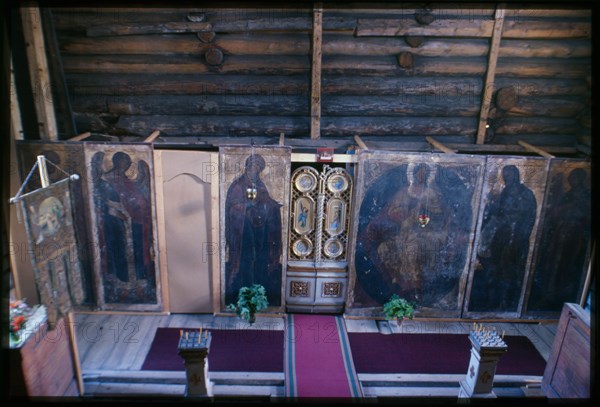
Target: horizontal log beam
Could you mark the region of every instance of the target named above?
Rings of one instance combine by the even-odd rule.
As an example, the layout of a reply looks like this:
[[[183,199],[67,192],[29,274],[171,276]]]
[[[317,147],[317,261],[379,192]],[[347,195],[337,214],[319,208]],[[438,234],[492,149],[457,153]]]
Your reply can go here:
[[[309,128],[309,118],[288,116],[283,117],[263,116],[238,116],[234,118],[221,116],[168,116],[164,115],[144,116],[121,116],[115,126],[118,131],[134,135],[145,135],[154,129],[159,129],[164,137],[173,136],[267,136],[278,137],[281,132],[289,136],[299,136],[308,134]]]
[[[375,77],[353,76],[341,76],[328,74],[323,77],[323,94],[328,95],[356,95],[399,96],[403,97],[416,96],[434,96],[440,98],[462,96],[475,97],[481,93],[483,86],[481,78],[475,77],[471,78],[449,77],[442,78],[434,77]]]
[[[545,134],[549,135],[556,134],[576,134],[579,128],[578,122],[574,119],[568,118],[542,118],[538,117],[524,118],[513,118],[511,117],[502,119],[500,124],[495,131],[496,135],[539,134]]]
[[[222,76],[189,74],[179,75],[162,75],[158,77],[153,74],[144,75],[132,74],[71,74],[66,77],[71,93],[78,95],[112,95],[116,96],[168,94],[181,95],[189,94],[212,95],[261,95],[304,96],[308,95],[309,83],[308,75],[282,76],[254,76],[250,77],[235,75]]]
[[[413,19],[390,19],[372,18],[358,20],[356,31],[356,36],[404,36],[409,35],[445,37],[491,37],[494,25],[494,21],[490,19],[480,20],[464,19],[438,19],[427,25],[422,25]],[[591,23],[585,22],[530,21],[505,21],[502,38],[520,38],[537,39],[560,38],[589,38],[591,34]]]
[[[200,95],[170,96],[159,97],[153,96],[119,96],[115,97],[97,96],[78,96],[73,99],[73,109],[78,112],[109,113],[116,115],[143,115],[166,114],[179,115],[196,114],[233,115],[271,115],[276,116],[308,114],[308,98],[304,96]],[[404,96],[400,98],[387,96],[374,97],[370,96],[324,96],[323,101],[323,114],[331,116],[394,116],[398,117],[425,116],[441,117],[445,116],[472,117],[476,115],[478,108],[477,99],[473,97]],[[578,101],[528,98],[505,112],[508,117],[536,117],[545,116],[550,118],[573,117],[583,105],[583,101]]]
[[[591,41],[584,39],[567,39],[545,40],[534,39],[532,40],[510,39],[503,38],[500,45],[499,56],[504,58],[509,57],[532,58],[582,58],[591,56]]]
[[[517,100],[515,105],[504,111],[503,114],[509,117],[523,117],[544,116],[557,118],[560,117],[573,117],[580,113],[585,108],[586,104],[582,98],[567,98],[545,97],[531,97],[518,95]]]
[[[423,7],[422,3],[410,2],[405,3],[399,2],[364,2],[362,3],[347,3],[342,6],[332,5],[326,8],[327,14],[340,15],[356,15],[364,17],[366,15],[379,16],[412,17]],[[539,18],[592,18],[591,8],[564,7],[559,6],[542,9],[541,4],[523,4],[513,5],[509,3],[507,7],[507,19],[523,20]],[[427,6],[432,16],[437,19],[446,19],[454,17],[469,19],[486,18],[493,18],[494,12],[494,4],[476,3],[469,2],[465,3],[443,3],[428,3]]]
[[[354,116],[395,116],[400,117],[405,116],[462,117],[475,117],[478,111],[478,101],[476,97],[446,96],[439,95],[425,96],[359,96],[328,96],[323,97],[323,115]]]
[[[527,151],[521,146],[514,144],[485,144],[481,145],[477,144],[453,143],[444,143],[445,146],[460,153],[523,153]],[[374,149],[412,151],[431,151],[431,146],[426,142],[416,142],[410,143],[399,141],[371,141],[367,139],[373,150]],[[543,150],[559,155],[565,155],[578,153],[576,147],[551,146],[540,146]]]
[[[406,118],[384,117],[342,117],[322,116],[321,132],[324,137],[342,136],[352,134],[383,136],[393,135],[404,136],[429,135],[433,136],[442,135],[457,135],[470,136],[475,133],[476,118],[438,117],[420,117]]]
[[[562,154],[564,153],[547,148],[550,146],[567,147],[572,148],[576,143],[577,139],[575,135],[571,134],[528,134],[520,133],[518,134],[507,134],[495,135],[493,141],[496,144],[510,144],[518,146],[517,141],[522,140],[535,145],[542,146],[543,144],[545,150],[551,153]],[[575,154],[578,152],[574,151],[574,152],[563,154]]]
[[[85,33],[88,28],[95,26],[101,26],[112,25],[116,23],[125,24],[137,24],[142,23],[149,24],[153,23],[158,24],[168,22],[185,21],[187,16],[191,9],[179,9],[167,10],[160,12],[144,12],[145,7],[134,8],[129,11],[125,12],[121,10],[112,10],[108,8],[101,10],[91,8],[82,10],[80,9],[57,7],[59,8],[52,8],[55,26],[58,32],[80,32]]]
[[[194,13],[206,15],[206,18],[215,19],[219,18],[232,20],[250,16],[260,16],[274,18],[307,15],[311,12],[309,8],[302,8],[296,5],[276,7],[253,7],[246,5],[242,7],[192,7],[183,9],[179,7],[148,7],[144,6],[120,7],[65,7],[53,8],[53,13],[59,13],[69,16],[103,15],[112,16],[118,15],[124,18],[131,17],[133,23],[135,18],[144,20],[150,17],[172,14],[184,14]],[[326,13],[334,15],[376,15],[381,14],[388,15],[411,16],[422,7],[422,3],[412,2],[374,2],[369,1],[341,4],[324,4]],[[592,18],[591,8],[559,5],[546,7],[542,4],[514,4],[508,3],[507,8],[507,18],[524,19],[555,17],[570,18]],[[431,13],[436,18],[460,17],[465,18],[491,18],[494,13],[494,6],[484,3],[458,2],[427,3]]]
[[[129,56],[121,55],[112,57],[101,56],[65,56],[63,60],[65,73],[113,73],[124,74],[128,73],[147,74],[197,74],[213,72],[224,74],[292,75],[309,73],[310,68],[310,56],[289,56],[285,57],[267,56],[228,56],[220,67],[212,67],[195,57],[181,57],[176,59],[166,56]],[[416,58],[412,69],[401,69],[394,57],[366,57],[359,60],[351,57],[343,57],[323,56],[322,66],[323,74],[353,75],[438,76],[478,76],[484,74],[486,67],[485,58],[432,58],[420,57]],[[499,60],[495,74],[501,76],[512,76],[522,78],[584,78],[590,71],[590,60],[574,58],[573,60],[553,59]]]
[[[213,67],[205,63],[203,58],[182,56],[176,59],[166,56],[129,56],[121,55],[112,57],[102,56],[82,57],[65,56],[63,60],[65,72],[72,73],[115,73],[122,74],[129,73],[162,74],[195,74],[210,73],[233,74],[290,75],[308,73],[310,69],[310,59],[308,55],[304,57],[263,57],[252,56],[226,57],[222,66]]]
[[[266,95],[202,95],[128,96],[106,96],[96,95],[86,96],[76,95],[72,99],[73,110],[82,113],[108,113],[118,115],[146,115],[165,114],[176,115],[199,114],[230,115],[271,115],[275,116],[308,114],[308,95],[292,96]],[[407,117],[414,116],[453,117],[475,117],[479,107],[477,95],[449,96],[441,93],[437,95],[406,96],[344,96],[324,95],[322,102],[323,115],[336,116],[386,116]],[[502,113],[503,117],[529,117],[570,118],[578,114],[585,106],[583,99],[520,97],[516,105]]]
[[[97,14],[79,14],[57,13],[56,24],[59,31],[85,31],[89,37],[112,36],[123,36],[141,34],[177,33],[211,31],[219,33],[282,31],[294,31],[309,32],[311,28],[311,17],[307,12],[306,16],[286,17],[286,13],[275,13],[268,17],[261,17],[259,13],[250,12],[238,17],[220,13],[206,13],[205,21],[199,23],[210,25],[211,29],[206,26],[186,26],[182,20],[189,14],[187,8],[185,12],[176,12],[157,14],[149,14],[137,16],[124,14],[113,15]],[[356,26],[357,16],[338,16],[336,17],[324,17],[324,29],[335,31],[353,31]],[[115,24],[116,19],[119,23]]]
[[[195,114],[208,115],[271,115],[275,116],[296,115],[308,115],[309,103],[307,96],[243,95],[168,95],[161,96],[152,95],[145,96],[79,96],[73,99],[73,107],[75,111],[84,112],[110,113],[117,115],[191,115]]]
[[[150,24],[113,24],[109,25],[88,27],[86,33],[88,37],[117,36],[131,35],[160,34],[190,33],[205,32],[210,32],[213,28],[211,23],[205,22],[168,22],[170,23]]]
[[[477,97],[481,94],[483,83],[482,78],[454,77],[377,77],[339,76],[325,75],[323,79],[323,90],[325,94],[364,95],[397,95],[401,96],[422,95],[436,96],[442,99],[448,97]],[[583,79],[547,79],[500,77],[495,80],[497,89],[510,86],[515,87],[518,97],[563,96],[579,96],[587,94],[587,88]]]
[[[325,55],[379,56],[410,52],[416,55],[429,56],[454,56],[479,57],[487,55],[489,46],[487,39],[471,38],[428,38],[420,47],[413,48],[401,38],[364,37],[358,38],[350,35],[335,33],[325,33],[323,37],[323,51]],[[130,55],[147,54],[200,54],[206,52],[211,45],[199,43],[195,35],[158,35],[151,37],[136,35],[126,37],[98,38],[64,37],[61,41],[61,52],[75,55],[124,54]],[[310,51],[310,38],[307,33],[301,34],[256,34],[252,35],[236,34],[218,36],[212,44],[217,46],[227,54],[236,55],[307,55]],[[571,39],[562,40],[503,40],[499,53],[500,57],[572,58],[591,56],[591,44],[589,40]]]
[[[548,78],[530,78],[504,77],[495,77],[495,84],[497,89],[509,86],[515,86],[518,97],[535,96],[547,96],[572,95],[579,96],[587,93],[587,88],[585,82],[582,78],[578,79]]]
[[[309,130],[309,117],[238,116],[234,118],[221,116],[170,116],[164,115],[142,116],[134,115],[132,116],[121,116],[116,124],[115,129],[123,133],[144,136],[157,128],[165,136],[189,136],[193,135],[200,136],[204,135],[211,136],[242,136],[267,135],[276,137],[283,132],[289,137],[306,136]],[[369,117],[322,117],[321,133],[323,137],[346,136],[350,134],[384,135],[459,135],[470,136],[474,134],[476,122],[476,118],[409,118]]]

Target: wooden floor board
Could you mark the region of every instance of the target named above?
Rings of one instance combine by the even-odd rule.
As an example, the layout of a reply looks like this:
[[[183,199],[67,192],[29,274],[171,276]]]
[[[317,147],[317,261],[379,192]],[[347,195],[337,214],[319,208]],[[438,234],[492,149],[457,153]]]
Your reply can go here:
[[[110,315],[103,314],[101,315],[90,315],[87,319],[85,323],[78,327],[78,334],[77,339],[79,350],[83,349],[83,352],[80,351],[80,357],[82,369],[90,367],[97,368],[97,364],[104,359],[106,353],[109,348],[110,344],[107,338],[110,333],[108,329],[105,331],[104,327],[109,325]],[[102,346],[107,343],[109,346]]]
[[[376,321],[371,319],[372,320],[350,319],[345,319],[345,323],[347,332],[351,333],[369,333],[378,332]]]
[[[172,378],[165,372],[140,371],[158,327],[176,327],[227,329],[283,329],[285,319],[281,316],[270,317],[260,316],[255,324],[250,325],[236,316],[191,315],[177,314],[166,315],[100,314],[76,314],[77,341],[82,368],[86,383],[86,391],[108,396],[122,392],[135,395],[158,394],[176,396],[182,393],[182,372],[176,373],[177,378]],[[397,378],[372,377],[363,383],[370,389],[365,396],[401,397],[431,392],[432,395],[448,395],[450,388],[437,387],[433,381],[426,390],[417,388],[419,380],[441,380],[441,378],[408,378],[401,375],[391,375]],[[557,324],[515,323],[492,322],[484,326],[492,326],[506,335],[526,335],[547,361]],[[406,320],[399,327],[394,320],[388,324],[390,332],[398,333],[421,334],[425,333],[464,334],[472,330],[472,322],[424,321]],[[246,394],[283,396],[278,377],[259,385],[260,379],[248,376],[237,387],[227,385],[227,378],[219,378],[218,391],[225,395],[234,395],[237,390]],[[348,332],[379,332],[377,321],[370,319],[346,319],[345,324]],[[394,382],[406,382],[402,384],[403,390],[384,389],[389,386],[398,387]],[[155,388],[145,380],[159,382],[164,373],[162,385]],[[505,387],[517,379],[503,378]],[[532,378],[522,377],[518,380],[540,381],[537,377]],[[416,382],[411,391],[410,380]],[[380,380],[388,384],[380,386]],[[135,386],[129,387],[131,380]],[[508,394],[515,390],[507,389]],[[250,389],[254,386],[261,389]]]
[[[536,348],[543,358],[547,361],[551,350],[551,345],[547,344],[545,339],[544,339],[538,334],[536,325],[540,325],[538,324],[525,323],[527,324],[515,324],[518,331],[529,339]]]

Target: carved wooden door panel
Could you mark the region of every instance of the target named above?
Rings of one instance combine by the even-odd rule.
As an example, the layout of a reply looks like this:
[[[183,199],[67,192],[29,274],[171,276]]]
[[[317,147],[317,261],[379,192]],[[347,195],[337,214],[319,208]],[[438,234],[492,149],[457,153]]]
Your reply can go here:
[[[286,292],[287,311],[314,312],[342,312],[347,285],[347,258],[349,218],[352,189],[352,176],[342,167],[332,167],[325,165],[321,172],[310,166],[304,166],[294,170],[291,179],[290,214],[290,232]]]

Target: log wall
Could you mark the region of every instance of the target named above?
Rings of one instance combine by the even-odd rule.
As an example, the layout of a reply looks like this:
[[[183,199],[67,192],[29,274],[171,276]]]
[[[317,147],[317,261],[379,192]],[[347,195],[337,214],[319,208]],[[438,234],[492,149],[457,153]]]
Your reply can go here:
[[[493,86],[486,143],[514,144],[520,139],[539,145],[569,146],[590,136],[591,60],[591,10],[540,5],[525,9],[508,4],[493,85],[485,82],[496,4],[431,3],[427,8],[415,3],[324,4],[323,19],[321,85],[321,137],[365,137],[372,140],[422,141],[428,135],[446,143],[475,142],[484,87]],[[310,101],[312,8],[239,7],[235,8],[51,8],[68,91],[78,130],[133,136],[146,136],[158,128],[162,136],[205,136],[216,137],[265,136],[310,137]]]

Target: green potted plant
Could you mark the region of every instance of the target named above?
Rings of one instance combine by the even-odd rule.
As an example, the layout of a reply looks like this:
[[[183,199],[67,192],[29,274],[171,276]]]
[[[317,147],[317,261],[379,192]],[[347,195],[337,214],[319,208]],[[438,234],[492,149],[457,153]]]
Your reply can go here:
[[[409,302],[405,299],[400,297],[396,294],[393,294],[389,301],[384,304],[383,308],[383,312],[387,320],[396,320],[399,326],[403,320],[408,319],[413,319],[415,310],[415,305]]]
[[[265,288],[259,284],[255,284],[249,287],[241,287],[238,294],[238,299],[236,304],[229,304],[226,309],[229,311],[235,312],[243,319],[247,321],[251,324],[255,323],[256,313],[268,307],[268,301]]]

